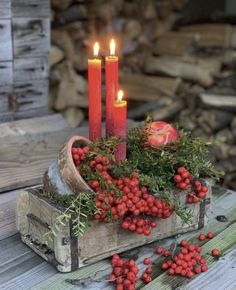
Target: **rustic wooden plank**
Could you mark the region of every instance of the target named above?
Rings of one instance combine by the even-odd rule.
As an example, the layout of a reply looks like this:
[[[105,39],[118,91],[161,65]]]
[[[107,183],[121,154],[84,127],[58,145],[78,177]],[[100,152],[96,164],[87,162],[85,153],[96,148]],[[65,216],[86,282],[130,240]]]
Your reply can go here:
[[[10,19],[11,15],[11,0],[1,0],[0,3],[0,19]]]
[[[214,289],[221,290],[225,290],[227,289],[232,290],[235,285],[236,288],[236,249],[234,249],[222,258],[213,266],[209,269],[209,271],[202,274],[197,277],[187,285],[185,287],[181,287],[178,289],[193,290],[193,289],[210,290]]]
[[[27,18],[13,18],[13,35],[14,49],[13,49],[15,57],[26,57],[44,56],[49,54],[50,48],[50,26],[49,19],[45,18]]]
[[[43,281],[53,276],[56,272],[56,271],[50,264],[46,262],[42,262],[28,270],[21,274],[21,276],[18,272],[13,279],[13,277],[1,285],[1,289],[3,290],[22,289],[33,289],[34,286]],[[25,265],[19,265],[22,266],[25,268]],[[30,262],[28,260],[25,264]]]
[[[30,130],[31,121],[28,121],[28,130],[25,125],[25,133],[19,134],[16,138],[14,137],[10,143],[9,140],[9,136],[5,138],[0,138],[0,154],[1,158],[0,163],[0,192],[16,188],[23,187],[40,183],[44,172],[51,162],[56,158],[59,149],[68,138],[80,132],[85,134],[87,130],[86,128],[81,130],[68,128],[61,122],[57,125],[58,115],[53,122],[53,117],[48,118],[48,125],[51,129],[48,131],[44,121],[42,122],[43,118],[38,118]],[[5,127],[9,127],[9,125],[2,124],[0,127],[0,131],[3,131]],[[15,124],[16,128],[19,123],[13,123],[11,126],[13,129]],[[54,125],[55,130],[54,132],[50,131]],[[19,133],[20,129],[14,129]],[[45,130],[43,133],[43,127]]]
[[[9,61],[4,62],[0,61],[0,88],[2,87],[11,86],[13,81],[13,74],[12,63],[13,62]]]
[[[204,93],[200,95],[200,99],[203,104],[204,105],[211,108],[227,109],[236,111],[236,97],[234,96],[221,95],[207,94]]]
[[[17,190],[9,192],[0,195],[0,241],[8,237],[17,233],[17,231],[15,221],[15,215],[16,199],[21,191],[23,190]]]
[[[199,34],[198,45],[205,47],[218,47],[227,48],[231,46],[232,31],[232,27],[230,24],[218,23],[211,23],[209,24],[199,24],[189,25],[181,27],[180,31],[182,32],[189,33],[195,33]]]
[[[26,0],[28,1],[22,0],[12,0],[12,13],[13,17],[29,17],[27,16],[34,17],[49,17],[50,13],[50,1],[48,0],[39,0],[41,1],[35,0]]]
[[[37,58],[18,58],[14,59],[13,66],[13,77],[14,83],[17,82],[23,82],[27,83],[31,81],[47,79],[48,77],[48,57],[39,57]]]
[[[12,35],[11,20],[7,19],[3,20],[0,16],[0,61],[6,61],[11,60],[13,59],[12,52]],[[1,6],[0,9],[1,11]],[[1,84],[1,80],[0,82]]]
[[[34,287],[34,290],[49,289],[58,289],[56,290],[65,289],[78,289],[78,286],[74,286],[67,283],[64,279],[78,279],[96,275],[96,278],[101,279],[105,282],[97,283],[88,283],[85,287],[84,285],[84,290],[96,290],[100,289],[105,290],[110,290],[115,289],[111,283],[107,283],[105,280],[110,273],[111,269],[109,259],[106,260],[93,264],[87,267],[82,268],[72,273],[62,274],[59,273],[46,280]],[[217,190],[215,197],[215,203],[213,206],[213,211],[211,215],[210,214],[211,221],[210,225],[203,230],[207,232],[210,229],[215,230],[217,224],[217,232],[219,232],[226,228],[232,221],[232,220],[236,220],[236,214],[235,210],[236,200],[236,192],[228,191],[229,192]],[[175,240],[174,238],[170,238],[161,241],[157,243],[153,243],[147,246],[143,246],[136,250],[130,251],[128,252],[130,256],[138,255],[138,261],[137,259],[138,266],[142,272],[145,268],[142,262],[144,257],[150,257],[155,263],[160,261],[160,257],[155,254],[154,250],[157,245],[162,246],[168,248]],[[226,214],[229,219],[227,223],[221,223],[215,220],[214,217],[221,214]],[[188,233],[181,236],[181,238],[189,239],[191,236],[196,238],[199,234],[199,230],[194,232]],[[139,286],[144,285],[139,282]]]
[[[203,245],[203,249],[202,254],[206,256],[205,257],[207,260],[208,267],[209,266],[215,263],[217,261],[208,253],[210,253],[212,248],[217,248],[221,249],[221,253],[224,254],[235,247],[236,239],[236,222],[235,222],[227,228],[220,233],[214,238]],[[164,273],[160,275],[149,284],[142,288],[144,290],[154,290],[158,289],[162,290],[175,289],[178,287],[183,285],[185,279],[181,277],[171,276],[165,273]]]
[[[128,98],[132,100],[139,101],[152,101],[156,100],[162,96],[173,96],[178,89],[181,83],[180,79],[171,78],[169,77],[165,77],[147,76],[140,74],[125,74],[121,76],[121,84],[123,89],[128,92]]]
[[[19,236],[15,235],[7,239],[0,241],[1,250],[0,269],[0,283],[2,289],[2,284],[7,282],[19,275],[23,274],[43,262],[41,258],[34,253],[26,246],[21,242]]]
[[[1,124],[0,125],[0,143],[2,146],[3,139],[5,143],[16,143],[22,138],[27,138],[30,134],[33,139],[35,135],[45,134],[47,133],[60,131],[68,128],[68,126],[63,118],[60,114],[54,114],[44,117],[38,118],[34,118],[31,120],[23,120]]]
[[[9,87],[1,87],[0,90],[0,113],[5,112],[9,111],[8,110],[8,98],[9,92],[13,91],[12,90],[12,87],[8,86]]]
[[[196,43],[197,37],[197,33],[194,34],[178,32],[172,32],[172,31],[166,33],[159,38],[158,39],[155,43],[154,48],[154,54],[159,55],[167,55],[178,56],[182,56],[190,54],[194,44]]]
[[[43,81],[24,82],[20,82],[14,83],[13,88],[13,92],[12,111],[15,112],[21,112],[39,108],[43,107],[47,107],[48,103],[48,80],[41,80]]]

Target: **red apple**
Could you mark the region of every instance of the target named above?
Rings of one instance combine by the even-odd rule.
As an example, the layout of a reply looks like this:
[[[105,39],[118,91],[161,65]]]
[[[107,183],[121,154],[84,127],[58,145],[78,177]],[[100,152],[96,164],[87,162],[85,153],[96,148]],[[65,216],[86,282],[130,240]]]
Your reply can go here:
[[[168,123],[163,121],[155,121],[157,122],[153,122],[144,129],[147,129],[149,134],[147,141],[147,144],[151,146],[159,148],[159,147],[172,143],[176,142],[180,137],[180,135],[178,131],[175,127]]]

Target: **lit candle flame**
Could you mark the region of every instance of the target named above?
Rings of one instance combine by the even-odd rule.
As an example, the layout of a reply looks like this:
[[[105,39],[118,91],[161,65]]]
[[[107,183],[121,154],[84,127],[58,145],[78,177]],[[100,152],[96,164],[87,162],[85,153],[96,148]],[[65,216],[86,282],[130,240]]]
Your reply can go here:
[[[119,89],[117,97],[118,101],[122,101],[124,93],[121,89],[120,91]]]
[[[110,46],[110,55],[113,56],[115,55],[115,43],[114,39],[111,39]]]
[[[99,49],[99,45],[97,41],[94,45],[94,57],[98,57]]]

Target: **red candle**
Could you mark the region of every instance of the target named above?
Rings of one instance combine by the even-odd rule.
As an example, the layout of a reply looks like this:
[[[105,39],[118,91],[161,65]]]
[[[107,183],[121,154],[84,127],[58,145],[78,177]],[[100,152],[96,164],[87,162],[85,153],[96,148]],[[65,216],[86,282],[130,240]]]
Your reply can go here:
[[[102,103],[101,96],[101,61],[98,57],[99,48],[99,44],[96,42],[94,46],[94,58],[88,60],[88,85],[89,107],[89,137],[91,141],[92,141],[98,138],[101,138],[102,134],[102,106],[101,101]]]
[[[123,95],[123,91],[120,90],[118,93],[118,99],[115,101],[114,106],[114,136],[120,137],[121,141],[116,145],[115,152],[115,159],[118,163],[119,162],[126,159],[126,133],[127,127],[126,129],[127,111],[127,102],[124,100],[122,100]]]
[[[114,104],[117,96],[118,86],[118,58],[115,54],[115,43],[113,39],[112,39],[110,43],[110,56],[107,56],[105,60],[105,65],[106,87],[106,136],[113,136],[114,134]]]

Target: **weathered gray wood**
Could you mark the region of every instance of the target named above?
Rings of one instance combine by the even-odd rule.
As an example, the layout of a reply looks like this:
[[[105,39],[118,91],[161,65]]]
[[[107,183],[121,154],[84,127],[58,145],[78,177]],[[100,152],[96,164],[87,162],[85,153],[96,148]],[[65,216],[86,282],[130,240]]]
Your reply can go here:
[[[5,20],[0,19],[0,61],[5,61],[12,60],[13,56],[12,55],[12,36],[11,21],[7,19]],[[0,9],[1,11],[1,6]]]
[[[12,0],[12,13],[13,17],[49,17],[50,13],[50,1],[48,0],[39,0],[41,1],[35,0]]]
[[[19,266],[24,270],[23,273],[19,273],[13,278],[11,278],[3,284],[1,284],[1,289],[5,290],[18,289],[28,289],[30,288],[35,290],[50,289],[55,289],[59,290],[63,289],[73,289],[77,290],[79,286],[74,286],[67,283],[64,279],[78,279],[96,275],[96,278],[104,280],[102,283],[88,283],[84,288],[84,290],[96,290],[100,289],[105,290],[113,290],[114,288],[112,284],[105,281],[105,280],[111,271],[110,262],[108,259],[83,268],[73,273],[64,274],[56,273],[56,270],[47,262],[40,262],[29,270],[25,270],[29,260],[27,260]],[[215,216],[225,214],[223,215],[228,215],[231,210],[232,214],[236,205],[236,193],[231,191],[227,191],[223,189],[215,189],[213,192],[213,209],[209,216],[210,220],[209,225],[205,228],[205,232],[211,229],[216,230],[216,225],[220,225],[222,229],[232,222],[230,218],[228,223],[220,223],[216,221]],[[150,257],[155,262],[160,262],[160,257],[153,253],[157,243],[149,245],[143,247],[128,253],[132,256],[138,253],[139,258],[138,258],[137,262],[141,272],[144,271],[145,267],[142,262],[143,262],[144,257]],[[158,245],[168,248],[174,240],[172,237],[158,242]],[[8,268],[7,272],[3,275],[12,277],[12,272],[16,272],[17,267],[15,267],[13,262],[12,268]],[[199,235],[196,231],[195,233],[186,233],[181,238],[189,239],[189,237]],[[11,246],[8,240],[4,240],[4,244],[8,244]],[[22,243],[19,238],[15,237],[18,241],[18,243]]]
[[[13,79],[14,83],[18,82],[22,82],[29,83],[30,81],[37,80],[47,79],[48,77],[48,57],[40,57],[36,58],[24,58],[14,59],[13,66]]]
[[[0,3],[0,19],[9,19],[11,16],[11,0],[1,0]]]
[[[230,252],[218,261],[209,271],[199,276],[188,284],[187,286],[183,287],[179,287],[179,289],[188,290],[200,289],[203,290],[213,290],[211,289],[224,290],[228,289],[230,290],[234,288],[232,287],[236,287],[236,249],[234,249],[234,250]]]
[[[111,290],[115,287],[110,283],[106,282],[106,278],[111,272],[110,260],[105,260],[83,268],[75,272],[64,274],[59,273],[46,280],[34,287],[34,290],[49,289],[53,288],[58,290],[67,289],[78,289],[78,286],[74,286],[69,284],[64,280],[69,279],[79,279],[89,277],[96,277],[96,279],[100,279],[104,282],[99,283],[93,282],[85,284],[84,290],[96,290],[100,289],[105,290]],[[205,228],[205,233],[209,230],[215,230],[215,225],[219,225],[224,229],[227,225],[231,223],[230,218],[228,223],[220,223],[215,220],[216,215],[224,214],[226,215],[231,212],[234,212],[233,208],[236,206],[236,192],[228,192],[222,189],[220,194],[218,190],[214,192],[218,194],[214,197],[215,201],[213,208],[213,212],[209,216],[211,221],[210,225]],[[165,239],[157,243],[150,244],[150,245],[141,247],[137,250],[131,251],[128,252],[131,257],[138,254],[137,262],[141,273],[143,272],[146,266],[142,264],[144,257],[150,257],[152,261],[156,263],[160,263],[161,257],[156,255],[154,252],[156,245],[161,246],[167,249],[175,240],[175,238],[168,238],[170,239]],[[192,232],[182,235],[179,239],[188,239],[192,237],[197,237],[200,231],[196,232]],[[138,282],[138,290],[143,283]]]
[[[1,62],[0,60],[0,87],[2,86],[6,87],[7,86],[11,86],[13,81],[12,61]]]
[[[14,112],[18,112],[27,111],[31,109],[34,109],[48,106],[48,101],[47,97],[48,93],[48,82],[49,81],[45,80],[44,81],[24,82],[14,83],[13,90],[14,94],[14,98],[12,106]]]
[[[204,218],[206,214],[207,208],[203,208],[203,221],[202,216],[200,203],[189,206],[194,214],[189,224],[183,224],[181,220],[175,213],[169,218],[164,220],[158,219],[158,231],[153,231],[149,237],[142,235],[138,236],[124,230],[120,227],[118,222],[105,224],[91,220],[91,226],[87,229],[82,237],[77,238],[77,255],[74,247],[71,243],[62,243],[63,239],[72,239],[70,226],[66,222],[58,234],[48,246],[54,253],[56,262],[56,268],[61,272],[69,272],[102,259],[110,256],[115,253],[119,253],[148,243],[181,233],[191,231],[198,228],[204,224]],[[52,260],[55,265],[54,258],[45,254],[45,248],[40,249],[40,243],[43,243],[43,236],[53,224],[57,216],[61,215],[61,210],[50,204],[44,199],[37,196],[37,188],[35,193],[29,190],[22,192],[17,201],[16,217],[17,227],[21,234],[23,241],[46,260]],[[176,192],[181,203],[185,204],[185,196]],[[208,197],[211,201],[211,189],[209,186]],[[103,243],[97,243],[98,240],[103,240]]]
[[[43,174],[52,161],[56,158],[59,149],[68,138],[78,133],[87,131],[87,129],[79,130],[79,131],[68,128],[61,116],[57,115],[41,118],[30,121],[21,121],[10,123],[0,125],[0,132],[9,132],[4,134],[2,139],[0,135],[0,192],[29,185],[33,185],[41,182]],[[12,135],[14,131],[15,136]]]
[[[14,53],[14,57],[25,57],[44,56],[49,54],[50,48],[50,24],[48,18],[27,18],[24,17],[20,18],[13,18],[13,31]]]
[[[202,103],[206,106],[212,108],[227,109],[231,110],[236,111],[236,96],[217,95],[211,94],[201,94],[200,97]]]
[[[8,110],[8,95],[11,90],[12,92],[12,88],[10,87],[1,87],[0,90],[0,113],[5,112],[9,111]]]
[[[22,190],[16,190],[14,191],[5,193],[0,195],[0,241],[8,237],[17,233],[17,231],[15,223],[15,213],[16,199],[19,194]]]

